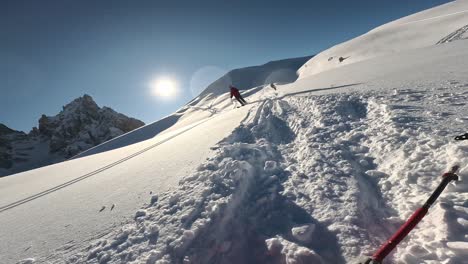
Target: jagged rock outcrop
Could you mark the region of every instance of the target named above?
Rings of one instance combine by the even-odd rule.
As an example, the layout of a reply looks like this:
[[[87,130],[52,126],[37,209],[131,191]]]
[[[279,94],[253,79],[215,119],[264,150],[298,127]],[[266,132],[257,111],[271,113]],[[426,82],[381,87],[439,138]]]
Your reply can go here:
[[[50,116],[42,115],[39,120],[38,128],[34,127],[29,134],[8,128],[4,125],[0,124],[0,176],[3,176],[65,160],[85,150],[144,125],[142,121],[121,114],[108,107],[99,107],[90,95],[85,95],[74,100],[70,103],[64,106],[61,112],[54,116]]]
[[[0,124],[0,168],[11,168],[13,164],[13,148],[11,142],[16,141],[26,137],[26,134],[22,132],[13,130],[2,124]]]
[[[44,115],[39,119],[39,132],[50,137],[50,152],[60,152],[68,158],[84,150],[144,125],[142,121],[132,118],[116,112],[108,107],[100,108],[89,95],[85,95],[76,99],[64,107],[62,111],[57,115],[52,117],[48,117]]]

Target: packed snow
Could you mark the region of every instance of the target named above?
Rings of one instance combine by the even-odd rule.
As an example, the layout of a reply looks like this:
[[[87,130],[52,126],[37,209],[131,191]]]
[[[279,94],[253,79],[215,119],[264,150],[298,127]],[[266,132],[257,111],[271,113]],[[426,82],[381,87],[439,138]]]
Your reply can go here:
[[[147,136],[151,126],[133,135],[143,136],[139,142],[133,142],[132,134],[124,135],[113,144],[129,145],[16,175],[0,180],[0,235],[7,238],[0,240],[0,258],[8,263],[244,263],[290,264],[295,263],[353,263],[364,256],[370,256],[423,203],[440,182],[442,174],[455,164],[460,165],[460,181],[449,185],[427,215],[383,263],[446,263],[457,264],[468,263],[468,141],[453,141],[455,136],[468,132],[468,40],[461,38],[436,43],[466,25],[468,14],[462,10],[466,2],[457,1],[382,26],[374,30],[384,39],[403,30],[407,36],[420,31],[423,42],[414,45],[394,40],[402,48],[390,53],[376,53],[359,61],[346,59],[340,67],[321,68],[313,74],[300,71],[301,78],[294,83],[256,86],[244,91],[248,106],[235,108],[225,93],[203,98],[179,111],[182,116],[154,137]],[[429,34],[417,23],[441,23],[434,30],[441,38]],[[387,43],[362,41],[358,46],[373,46],[377,51],[388,47]],[[342,55],[359,54],[352,44]],[[319,54],[316,58],[327,58],[327,54]]]

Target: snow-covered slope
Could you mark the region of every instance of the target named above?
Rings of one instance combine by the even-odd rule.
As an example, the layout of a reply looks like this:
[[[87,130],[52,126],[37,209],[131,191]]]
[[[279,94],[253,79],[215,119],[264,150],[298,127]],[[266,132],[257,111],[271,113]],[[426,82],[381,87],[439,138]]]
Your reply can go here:
[[[376,28],[365,34],[343,43],[339,44],[324,51],[315,56],[299,69],[299,79],[328,70],[349,64],[381,56],[419,48],[427,47],[441,43],[465,38],[468,24],[468,1],[464,0],[459,0],[430,9],[399,19]],[[341,62],[338,58],[346,58]]]
[[[454,136],[468,132],[468,39],[379,56],[302,78],[291,84],[277,85],[277,90],[262,85],[244,92],[250,105],[234,109],[226,96],[206,98],[177,112],[178,120],[161,133],[134,144],[0,179],[0,236],[0,259],[12,264],[19,260],[49,263],[294,263],[351,263],[360,256],[371,255],[428,196],[440,181],[440,175],[455,163],[460,164],[461,182],[450,185],[420,224],[388,259],[386,263],[441,263],[464,264],[468,256],[468,141],[453,141]],[[130,142],[140,133],[129,133],[119,140]]]
[[[73,249],[86,245],[88,240],[123,222],[129,221],[136,210],[149,200],[152,194],[158,194],[177,184],[180,178],[187,175],[202,163],[211,153],[209,146],[213,146],[234,128],[245,117],[248,107],[209,118],[169,133],[162,134],[140,143],[94,155],[64,162],[18,174],[11,177],[2,178],[0,184],[0,233],[2,237],[0,241],[0,259],[6,263],[14,263],[21,258],[28,256],[35,256],[42,261],[56,250]],[[55,256],[55,261],[63,260],[63,256]],[[99,211],[104,205],[106,210]]]

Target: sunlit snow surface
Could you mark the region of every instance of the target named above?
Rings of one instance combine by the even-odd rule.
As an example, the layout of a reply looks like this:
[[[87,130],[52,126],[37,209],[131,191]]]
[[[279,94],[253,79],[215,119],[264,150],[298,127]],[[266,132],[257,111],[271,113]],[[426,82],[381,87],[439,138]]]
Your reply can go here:
[[[285,263],[342,263],[372,252],[419,206],[439,182],[441,173],[454,163],[464,164],[461,175],[466,176],[468,160],[468,145],[452,142],[452,135],[463,132],[468,122],[466,114],[468,97],[468,80],[461,82],[453,80],[424,87],[404,87],[379,91],[355,92],[316,96],[274,98],[261,102],[250,120],[238,128],[219,145],[216,155],[199,167],[196,172],[184,178],[176,189],[160,195],[158,200],[136,212],[135,220],[93,244],[88,250],[71,258],[72,263],[87,260],[93,262],[146,261],[151,263]],[[449,260],[453,263],[462,263],[466,258],[468,206],[466,202],[468,185],[462,182],[449,188],[417,230],[402,245],[394,258],[401,263],[442,263]],[[432,112],[428,104],[443,107],[446,112]],[[304,232],[293,232],[300,227]]]
[[[467,38],[466,29],[468,25],[468,1],[464,0],[458,0],[402,18],[376,28],[363,35],[342,43],[340,43],[326,50],[315,56],[299,69],[299,78],[301,79],[314,74],[333,69],[346,65],[369,59],[415,49],[420,48],[429,47],[441,43]],[[346,58],[341,63],[339,57]]]
[[[440,175],[455,163],[461,164],[461,182],[449,186],[419,225],[388,259],[386,263],[468,263],[468,141],[456,142],[452,138],[468,131],[468,41],[461,38],[449,43],[435,44],[453,32],[449,27],[443,36],[434,36],[433,45],[370,58],[305,77],[291,84],[253,88],[245,93],[250,104],[241,108],[234,108],[226,95],[200,101],[197,105],[182,109],[175,123],[156,137],[148,137],[152,127],[135,134],[144,141],[134,143],[130,133],[112,144],[122,146],[126,141],[134,144],[28,172],[0,179],[0,259],[7,264],[18,260],[57,263],[293,263],[352,263],[355,258],[372,254],[414,210],[421,206],[440,181]],[[92,171],[99,171],[88,178],[78,178]],[[52,192],[34,198],[46,189]],[[22,203],[17,203],[27,197],[33,198]],[[454,12],[442,5],[444,12]],[[73,184],[60,188],[66,181]]]

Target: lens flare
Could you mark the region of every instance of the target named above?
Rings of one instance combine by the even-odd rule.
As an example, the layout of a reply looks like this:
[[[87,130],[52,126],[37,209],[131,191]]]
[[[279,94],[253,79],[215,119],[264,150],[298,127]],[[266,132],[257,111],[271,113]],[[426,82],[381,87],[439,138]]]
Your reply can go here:
[[[226,78],[224,79],[218,79],[227,73],[228,71],[216,66],[204,66],[196,71],[192,76],[190,83],[190,90],[193,97],[197,96],[202,92],[211,84],[217,81],[217,86],[225,86],[227,90],[227,88],[231,81],[231,80]]]

